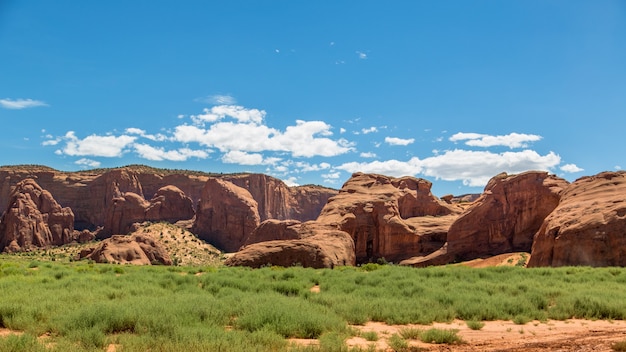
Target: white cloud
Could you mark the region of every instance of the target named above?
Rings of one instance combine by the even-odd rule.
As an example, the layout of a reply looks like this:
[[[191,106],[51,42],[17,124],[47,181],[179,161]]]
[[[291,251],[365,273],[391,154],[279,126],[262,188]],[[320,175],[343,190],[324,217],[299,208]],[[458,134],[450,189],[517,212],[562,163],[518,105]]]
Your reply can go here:
[[[205,159],[210,155],[206,150],[194,150],[187,148],[181,148],[177,150],[171,150],[167,151],[160,147],[155,147],[145,144],[135,143],[134,146],[135,151],[140,157],[148,160],[159,161],[165,160],[174,161],[185,161],[193,157],[201,159]]]
[[[568,173],[574,173],[583,171],[585,170],[581,168],[574,164],[566,164],[562,166],[561,165],[560,170],[561,170]]]
[[[70,131],[62,138],[66,143],[65,147],[60,150],[59,153],[71,156],[89,156],[112,157],[118,157],[124,154],[126,150],[125,149],[133,143],[137,137],[125,135],[117,136],[103,136],[91,135],[82,139],[77,138],[74,131]]]
[[[226,153],[222,156],[222,161],[225,163],[244,165],[260,165],[264,164],[263,155],[258,153],[248,153],[240,151],[233,150]]]
[[[42,142],[42,145],[45,146],[54,146],[61,142],[61,138],[55,138],[53,139],[49,139]],[[52,138],[52,136],[46,136],[46,138]]]
[[[252,123],[219,122],[213,124],[207,129],[197,126],[185,125],[177,126],[174,133],[174,139],[179,142],[188,143],[195,142],[206,146],[218,148],[222,153],[234,150],[248,152],[272,151],[277,152],[289,152],[295,157],[334,156],[353,150],[353,144],[344,139],[335,140],[325,137],[332,135],[331,126],[322,121],[305,121],[297,120],[295,126],[288,126],[283,132],[262,124]]]
[[[366,53],[360,51],[356,51],[357,56],[358,54],[359,59],[364,60],[368,58],[366,57],[368,57]]]
[[[282,180],[286,185],[290,187],[294,187],[299,186],[299,183],[297,183],[297,178],[295,177],[288,177],[290,178],[282,179]]]
[[[200,125],[209,122],[215,122],[225,118],[226,117],[230,117],[242,123],[252,122],[253,123],[258,124],[262,123],[266,113],[264,110],[252,109],[248,109],[242,106],[232,105],[218,105],[209,109],[207,108],[203,109],[203,114],[195,115],[190,116],[195,123]]]
[[[621,166],[617,165],[613,168],[615,168],[615,170],[620,170],[623,168]]]
[[[542,137],[537,135],[527,134],[511,133],[507,135],[499,135],[493,136],[484,134],[459,132],[450,137],[449,140],[453,142],[462,141],[466,141],[465,144],[469,146],[482,147],[505,146],[511,148],[525,148],[528,146],[528,142],[533,142],[541,140]]]
[[[75,164],[79,165],[82,167],[94,168],[98,168],[101,164],[100,162],[93,160],[85,158],[78,159],[80,160],[75,161]]]
[[[229,95],[225,95],[217,94],[218,95],[213,95],[201,98],[194,99],[196,100],[194,101],[201,102],[210,104],[221,105],[232,105],[236,104],[236,99],[233,97]]]
[[[168,137],[162,134],[157,134],[155,135],[151,134],[147,134],[146,131],[138,128],[128,128],[124,130],[126,134],[137,135],[150,140],[155,141],[165,141],[169,138]]]
[[[28,108],[44,106],[48,106],[48,104],[42,101],[30,99],[11,99],[7,98],[5,99],[0,99],[0,106],[6,109],[12,109],[16,110]]]
[[[339,179],[341,174],[340,172],[331,172],[333,173],[324,174],[320,175],[325,179]]]
[[[369,128],[364,128],[360,131],[364,134],[368,134],[371,133],[378,132],[378,131],[377,127],[373,126]]]
[[[375,153],[369,152],[362,152],[361,154],[360,152],[360,157],[365,158],[375,158],[377,155]]]
[[[343,164],[335,168],[351,172],[379,173],[394,176],[412,175],[414,176],[419,174],[449,181],[462,181],[465,185],[474,187],[484,186],[491,177],[503,171],[514,174],[530,170],[542,170],[547,171],[557,166],[560,162],[560,157],[552,152],[545,155],[539,155],[536,151],[526,150],[516,152],[494,153],[486,151],[470,151],[457,149],[438,155],[422,159],[414,157],[406,161],[390,160],[365,163],[352,162]]]
[[[344,134],[346,131],[346,129],[344,128],[340,128],[340,131],[339,129],[340,134]]]
[[[415,139],[413,138],[408,139],[404,139],[393,137],[386,137],[385,140],[385,142],[391,145],[402,146],[406,146],[410,144],[414,143]]]
[[[323,170],[330,169],[331,165],[327,162],[323,162],[318,164],[312,164],[305,162],[299,162],[301,161],[293,163],[294,162],[285,162],[284,165],[287,166],[295,166],[298,173],[299,172],[308,172],[319,171]]]

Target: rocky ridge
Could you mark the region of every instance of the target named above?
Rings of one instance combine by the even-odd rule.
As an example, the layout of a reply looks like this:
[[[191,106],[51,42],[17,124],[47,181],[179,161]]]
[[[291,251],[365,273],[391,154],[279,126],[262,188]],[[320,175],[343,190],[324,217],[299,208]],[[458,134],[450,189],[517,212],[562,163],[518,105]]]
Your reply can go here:
[[[11,252],[60,245],[74,241],[90,241],[95,233],[104,238],[117,234],[136,232],[143,221],[167,221],[191,230],[197,237],[217,245],[220,249],[235,253],[226,261],[226,265],[302,265],[316,267],[332,267],[384,260],[415,266],[438,265],[514,252],[531,252],[530,266],[586,265],[625,265],[626,201],[626,172],[607,172],[579,179],[572,183],[545,172],[532,171],[516,175],[499,174],[493,177],[478,198],[472,195],[435,197],[430,191],[432,185],[429,181],[412,177],[395,178],[382,175],[355,173],[338,191],[316,186],[290,187],[270,176],[256,174],[222,175],[155,169],[137,166],[114,169],[67,173],[36,166],[0,167],[0,202],[5,210],[0,221],[0,250]],[[139,258],[131,237],[118,241],[135,249],[117,258]]]

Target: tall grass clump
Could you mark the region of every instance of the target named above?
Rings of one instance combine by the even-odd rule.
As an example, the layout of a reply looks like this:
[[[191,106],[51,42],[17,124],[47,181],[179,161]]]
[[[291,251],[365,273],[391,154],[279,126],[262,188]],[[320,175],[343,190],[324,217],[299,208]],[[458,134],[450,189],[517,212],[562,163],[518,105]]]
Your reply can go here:
[[[443,344],[459,344],[464,342],[461,337],[457,334],[459,330],[442,329],[432,328],[421,332],[419,337],[422,341],[426,343]]]

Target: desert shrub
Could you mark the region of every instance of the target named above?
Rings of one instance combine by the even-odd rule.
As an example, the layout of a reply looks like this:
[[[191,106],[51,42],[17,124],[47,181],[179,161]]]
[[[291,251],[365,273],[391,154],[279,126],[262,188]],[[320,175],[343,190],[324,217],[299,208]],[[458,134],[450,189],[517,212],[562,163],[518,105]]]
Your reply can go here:
[[[420,337],[422,341],[427,343],[442,344],[456,344],[463,343],[462,338],[457,334],[458,330],[440,329],[432,328],[421,332]]]
[[[403,328],[399,330],[399,334],[405,339],[419,339],[422,331],[420,329],[414,328]]]
[[[407,341],[404,338],[397,334],[392,334],[389,338],[387,342],[390,348],[394,350],[395,351],[402,351],[406,350],[409,346]]]
[[[38,352],[45,352],[46,348],[38,342],[36,337],[28,334],[14,335],[15,334],[4,337],[0,337],[0,351],[11,352],[23,352],[27,351]]]
[[[362,332],[361,335],[365,340],[370,341],[377,341],[379,338],[378,334],[374,331],[368,331],[366,332]]]
[[[481,321],[471,320],[467,321],[466,320],[466,325],[472,330],[481,330],[485,325],[485,323]]]
[[[619,341],[613,344],[611,347],[613,351],[618,351],[622,352],[626,351],[626,340],[621,340],[623,341]]]

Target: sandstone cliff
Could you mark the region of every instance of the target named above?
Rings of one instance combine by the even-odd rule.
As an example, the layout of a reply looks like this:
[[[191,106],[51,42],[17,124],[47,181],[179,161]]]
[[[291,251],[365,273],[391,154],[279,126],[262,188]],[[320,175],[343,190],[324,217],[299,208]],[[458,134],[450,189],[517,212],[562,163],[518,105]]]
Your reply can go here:
[[[530,252],[534,235],[543,221],[559,204],[560,194],[569,183],[565,180],[545,172],[527,172],[515,175],[500,174],[492,178],[486,186],[484,192],[451,226],[448,233],[448,252],[453,254],[457,259],[468,260],[487,255],[495,255],[510,252]]]
[[[328,198],[338,192],[324,187],[313,186],[287,187],[282,181],[265,175],[253,174],[223,175],[181,170],[168,170],[136,165],[112,169],[103,169],[74,172],[62,172],[44,166],[30,165],[0,166],[0,209],[6,209],[12,189],[21,181],[27,178],[32,178],[44,189],[50,192],[59,203],[71,208],[75,216],[74,228],[92,230],[105,225],[113,204],[130,192],[146,200],[167,186],[175,186],[187,197],[191,199],[194,208],[200,200],[202,191],[208,179],[214,177],[229,179],[247,189],[260,206],[260,215],[262,219],[296,219],[302,221],[315,219]],[[176,209],[175,205],[173,209],[153,208],[147,218],[168,218],[168,211]],[[161,212],[155,217],[155,212]]]
[[[564,191],[560,204],[543,222],[535,237],[530,260],[528,266],[532,267],[543,266],[585,265],[594,266],[626,266],[626,171],[618,172],[604,172],[593,176],[580,178],[574,182]]]
[[[198,237],[228,252],[235,252],[244,244],[246,239],[259,224],[260,220],[257,203],[249,192],[244,188],[237,186],[230,182],[215,178],[211,178],[206,183],[201,195],[201,199],[198,205],[196,217],[192,230]]]

